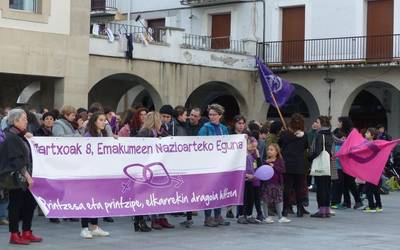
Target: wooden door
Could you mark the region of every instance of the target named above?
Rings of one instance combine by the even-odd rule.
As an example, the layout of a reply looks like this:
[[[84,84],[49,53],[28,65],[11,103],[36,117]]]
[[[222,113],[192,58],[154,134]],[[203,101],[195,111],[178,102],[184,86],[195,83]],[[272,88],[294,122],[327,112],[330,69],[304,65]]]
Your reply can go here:
[[[211,44],[211,48],[214,49],[229,49],[230,47],[231,19],[231,15],[229,14],[219,14],[217,15],[213,15],[212,18]]]
[[[367,61],[385,61],[390,60],[393,56],[393,0],[374,0],[372,1],[368,1],[367,18]]]
[[[106,1],[104,0],[91,0],[91,10],[94,11],[105,11],[106,7]]]
[[[153,39],[158,42],[161,42],[161,32],[160,28],[163,27],[165,27],[165,18],[161,18],[159,19],[155,19],[147,20],[147,24],[148,28],[151,28],[153,32]]]
[[[304,49],[305,27],[305,6],[301,6],[297,7],[283,8],[282,11],[282,63],[285,64],[301,63],[304,62]]]

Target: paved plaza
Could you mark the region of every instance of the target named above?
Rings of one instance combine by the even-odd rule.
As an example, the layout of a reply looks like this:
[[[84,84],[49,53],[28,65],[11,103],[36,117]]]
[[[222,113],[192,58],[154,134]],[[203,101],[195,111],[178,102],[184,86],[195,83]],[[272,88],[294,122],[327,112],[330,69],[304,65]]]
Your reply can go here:
[[[57,225],[51,224],[42,217],[35,217],[34,222],[34,231],[45,238],[43,244],[32,244],[28,246],[12,246],[8,244],[8,230],[5,226],[0,227],[0,249],[38,249],[42,250],[65,249],[94,249],[98,250],[107,249],[136,249],[140,250],[161,249],[216,249],[220,250],[227,249],[231,250],[258,249],[302,249],[306,250],[319,249],[323,250],[352,249],[377,250],[388,249],[392,250],[399,249],[400,231],[399,223],[400,193],[393,193],[383,197],[384,212],[380,214],[367,214],[351,209],[337,211],[337,215],[329,219],[299,218],[291,217],[292,223],[288,224],[256,225],[241,225],[232,220],[232,226],[221,228],[205,228],[202,224],[203,217],[201,213],[195,217],[195,227],[188,229],[180,227],[170,230],[154,231],[150,233],[134,233],[130,218],[117,218],[115,223],[107,223],[100,221],[102,227],[106,230],[111,232],[111,237],[86,240],[80,238],[80,222],[63,222]],[[170,217],[170,221],[176,224],[185,218],[178,218]],[[311,206],[315,206],[314,194],[312,194]]]

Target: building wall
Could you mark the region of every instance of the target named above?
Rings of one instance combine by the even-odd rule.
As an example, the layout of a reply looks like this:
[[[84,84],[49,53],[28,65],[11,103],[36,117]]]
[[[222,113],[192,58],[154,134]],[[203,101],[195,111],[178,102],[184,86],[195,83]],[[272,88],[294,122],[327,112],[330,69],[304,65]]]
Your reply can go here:
[[[71,4],[71,0],[54,0],[50,2],[50,14],[47,22],[32,22],[21,20],[6,18],[2,15],[2,11],[0,8],[0,28],[23,30],[38,32],[50,33],[68,35],[70,32],[70,26],[71,10],[70,8]],[[0,0],[7,4],[8,0]]]
[[[237,70],[200,66],[161,62],[157,61],[135,60],[122,60],[118,58],[114,58],[91,55],[90,59],[89,90],[105,78],[123,73],[128,75],[125,80],[133,79],[129,75],[135,76],[137,80],[136,84],[140,84],[148,89],[153,99],[160,97],[160,101],[156,100],[156,108],[159,108],[161,104],[169,103],[173,106],[185,104],[188,98],[195,90],[204,85],[211,82],[219,82],[227,84],[226,93],[232,93],[241,105],[242,112],[249,117],[257,118],[257,110],[249,107],[262,106],[258,102],[263,100],[255,97],[261,91],[255,80],[255,72],[251,71]],[[104,93],[110,88],[119,88],[111,85],[104,88]]]

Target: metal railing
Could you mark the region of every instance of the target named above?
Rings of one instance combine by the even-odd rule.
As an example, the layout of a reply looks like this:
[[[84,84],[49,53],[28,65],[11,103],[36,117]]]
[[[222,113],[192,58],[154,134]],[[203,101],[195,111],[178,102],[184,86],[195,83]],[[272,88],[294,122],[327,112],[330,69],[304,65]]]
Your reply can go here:
[[[196,6],[201,5],[210,5],[224,3],[235,2],[235,0],[182,0],[180,1],[182,5]]]
[[[130,25],[119,23],[107,23],[107,28],[108,28],[112,31],[114,35],[124,34],[128,33],[129,34],[133,34],[134,40],[136,42],[143,42],[144,37],[149,42],[154,42],[161,43],[165,42],[165,40],[166,32],[164,28],[147,28],[139,26]]]
[[[116,0],[91,0],[91,11],[112,11],[117,10],[117,7]]]
[[[321,64],[328,63],[334,64],[342,62],[345,63],[362,63],[391,62],[400,59],[400,34],[389,35],[367,36],[346,37],[317,39],[309,39],[293,41],[276,41],[257,44],[257,55],[264,60],[265,63],[271,64],[294,65],[301,65],[309,63]]]
[[[182,46],[185,48],[195,49],[208,50],[213,50],[231,53],[245,54],[246,53],[245,49],[245,45],[243,41],[237,40],[232,40],[229,36],[225,37],[217,37],[205,36],[189,34],[184,34],[184,43]]]

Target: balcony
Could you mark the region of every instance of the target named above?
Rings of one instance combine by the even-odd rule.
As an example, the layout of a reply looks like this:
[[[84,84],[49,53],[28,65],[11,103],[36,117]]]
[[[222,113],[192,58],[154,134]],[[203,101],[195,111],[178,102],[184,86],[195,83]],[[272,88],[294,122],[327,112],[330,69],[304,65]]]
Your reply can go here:
[[[116,0],[91,0],[91,14],[99,15],[110,14],[115,14],[116,10],[117,12],[117,7]]]
[[[212,38],[208,36],[204,36],[185,34],[183,29],[171,27],[163,27],[153,30],[143,27],[112,22],[104,24],[100,30],[99,35],[90,35],[90,54],[93,55],[107,56],[115,58],[126,58],[126,54],[121,49],[119,38],[127,33],[133,35],[133,58],[136,59],[194,65],[254,71],[255,66],[255,62],[254,58],[256,45],[255,41],[245,41],[233,40],[228,37],[218,38]],[[110,29],[114,35],[115,41],[106,35],[105,29]]]
[[[257,44],[257,54],[266,63],[272,67],[279,67],[283,68],[292,67],[308,68],[313,67],[325,67],[329,65],[345,65],[385,64],[400,63],[400,34],[392,35],[365,36],[313,39],[309,39],[294,41],[275,41]]]
[[[184,40],[182,47],[185,48],[203,50],[213,50],[227,53],[246,54],[245,47],[245,42],[240,40],[233,40],[229,37],[218,37],[204,36],[189,34],[185,34],[183,38]]]
[[[204,6],[216,4],[227,3],[232,2],[236,2],[238,1],[230,0],[181,0],[181,4],[183,5],[194,6]]]

